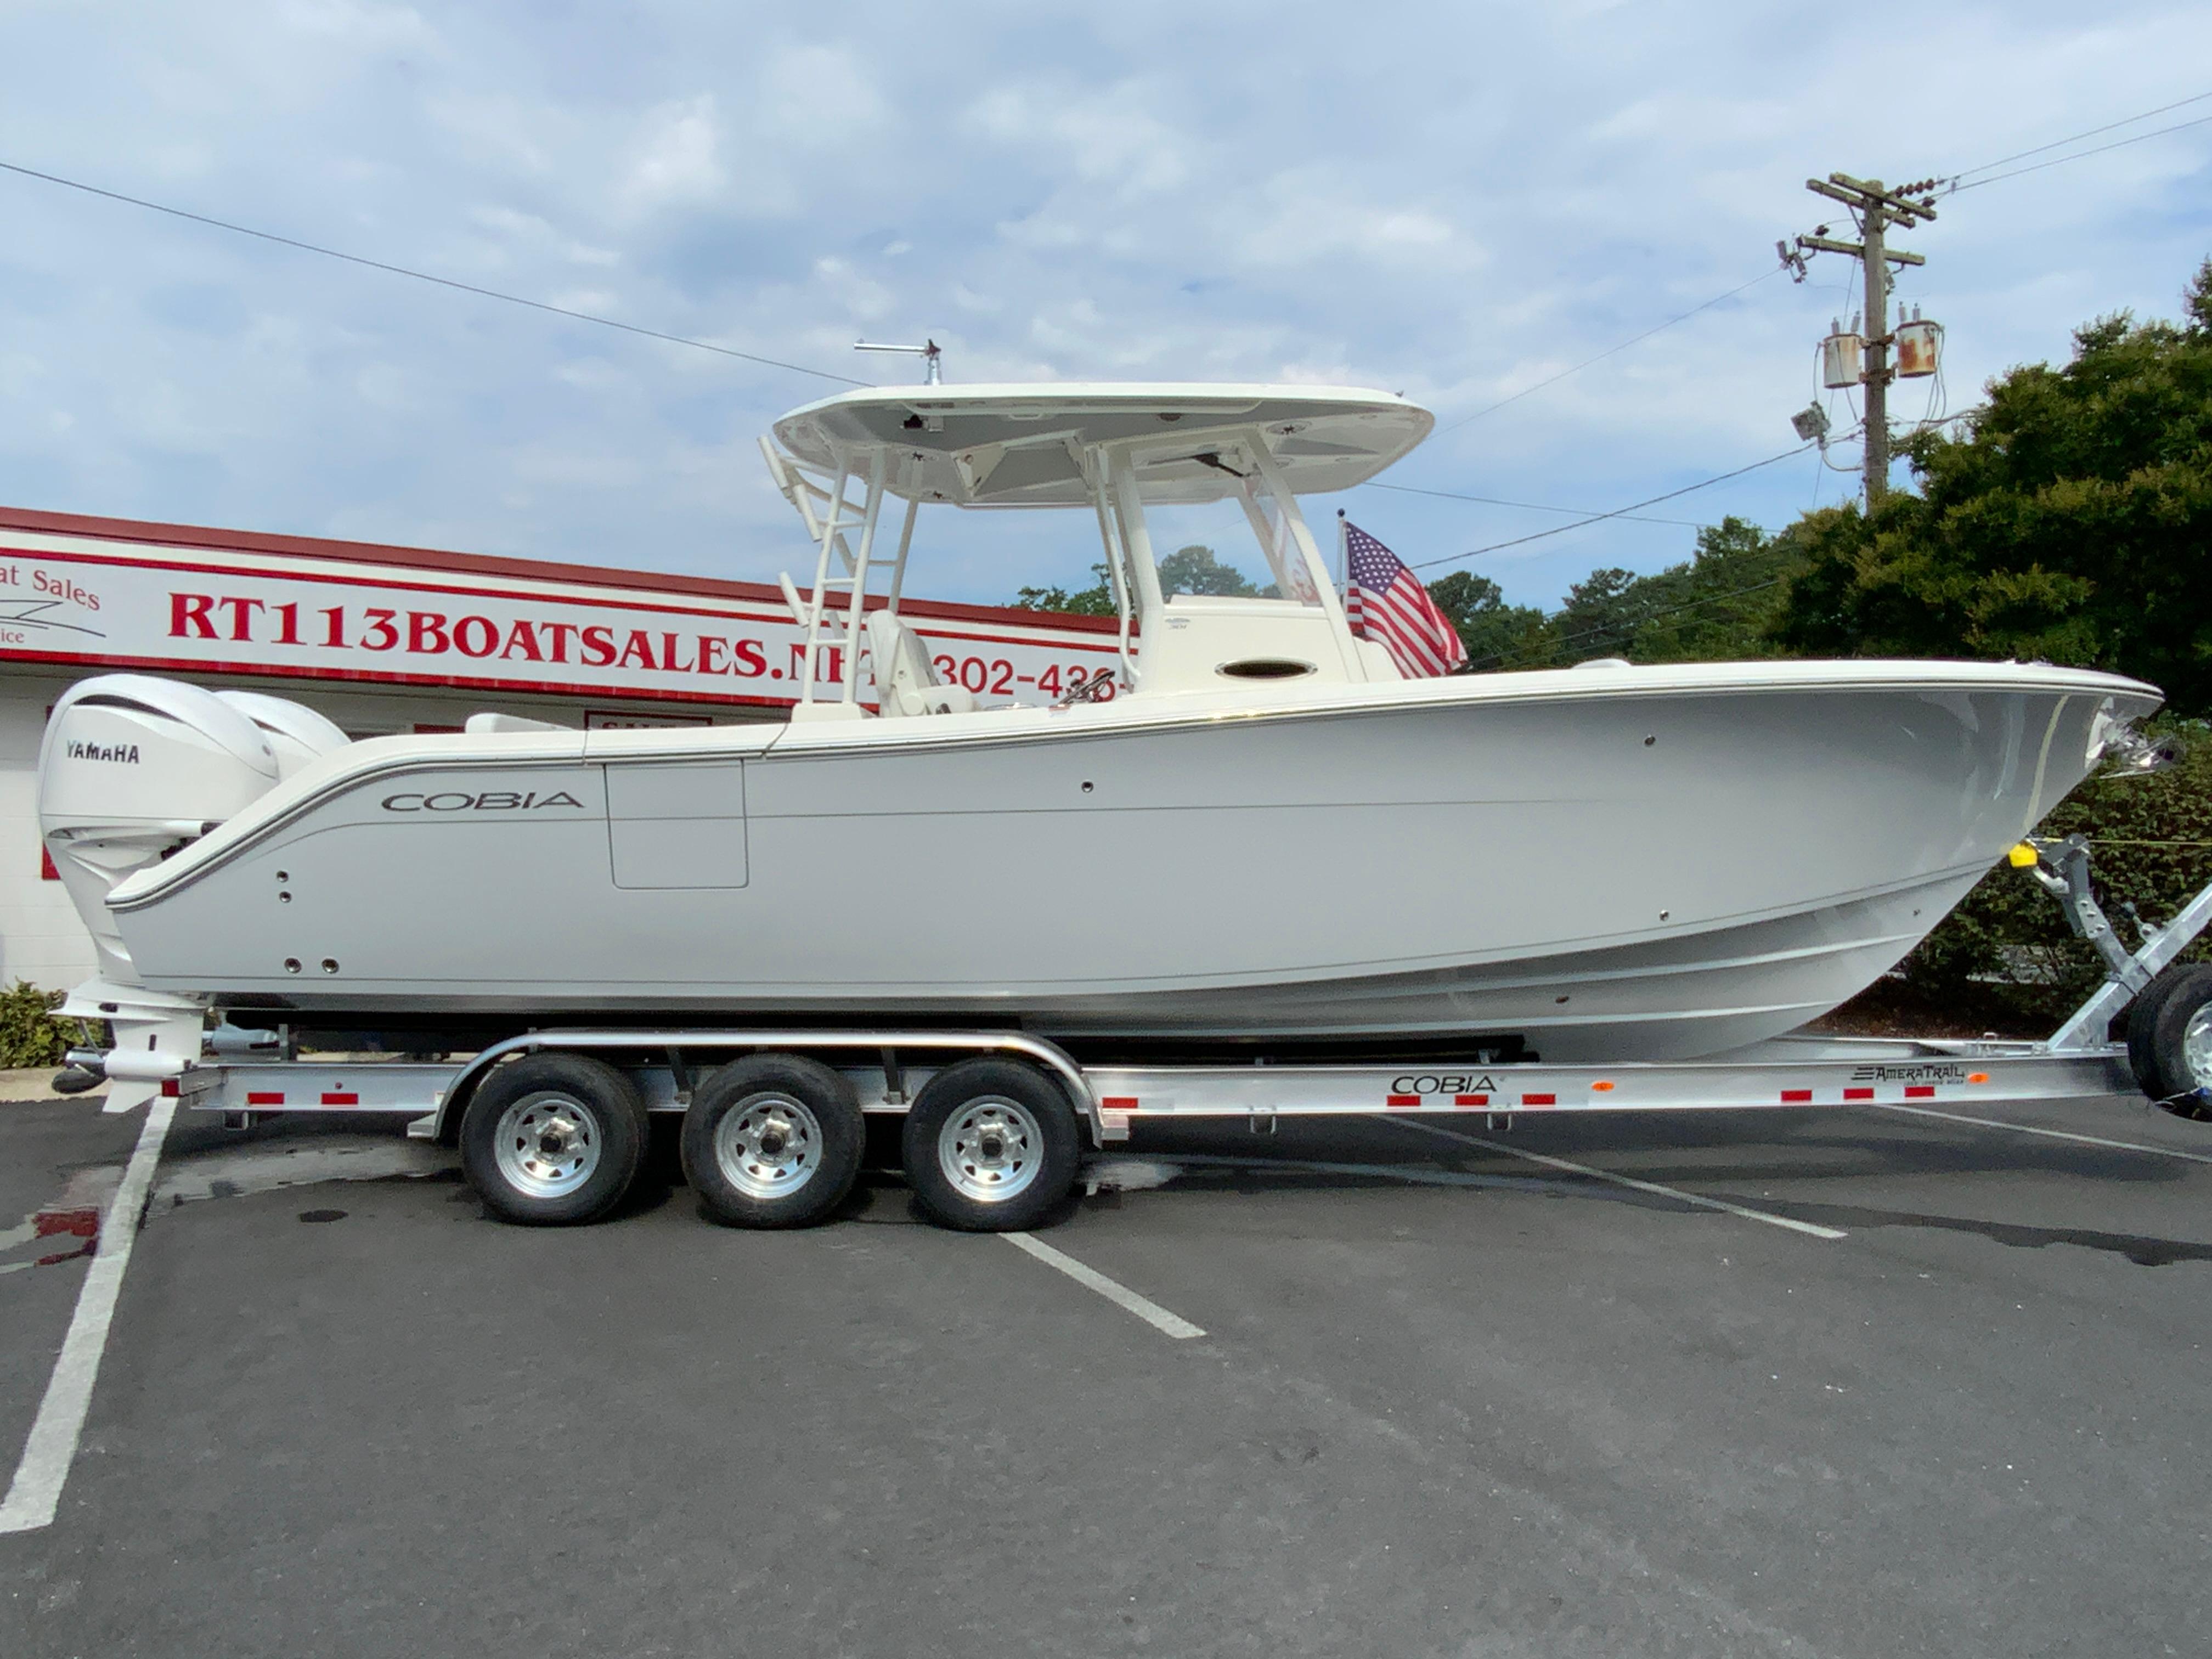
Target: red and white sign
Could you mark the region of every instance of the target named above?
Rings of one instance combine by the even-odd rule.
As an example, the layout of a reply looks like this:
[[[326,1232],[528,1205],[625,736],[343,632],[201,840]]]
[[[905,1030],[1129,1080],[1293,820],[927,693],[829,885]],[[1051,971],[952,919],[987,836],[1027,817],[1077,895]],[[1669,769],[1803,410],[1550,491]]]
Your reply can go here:
[[[711,703],[791,704],[804,672],[804,635],[777,590],[757,585],[18,512],[0,512],[0,660],[414,684]],[[939,676],[989,701],[1050,702],[1076,673],[1094,674],[1115,659],[1111,624],[1018,611],[909,601],[901,614],[927,645]],[[817,684],[842,683],[842,651],[817,647]]]

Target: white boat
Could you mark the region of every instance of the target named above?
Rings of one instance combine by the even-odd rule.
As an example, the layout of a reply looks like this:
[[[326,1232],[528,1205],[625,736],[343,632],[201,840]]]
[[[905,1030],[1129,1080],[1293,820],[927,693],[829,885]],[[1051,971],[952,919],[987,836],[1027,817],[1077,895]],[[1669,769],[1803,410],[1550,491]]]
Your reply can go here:
[[[2016,663],[1854,660],[1583,667],[1406,680],[1380,646],[1355,637],[1297,498],[1366,481],[1427,435],[1428,412],[1389,394],[1307,386],[1080,386],[871,388],[807,405],[779,422],[764,450],[817,544],[811,586],[785,585],[823,672],[785,725],[585,732],[483,715],[465,733],[347,741],[282,706],[124,675],[80,684],[56,708],[41,762],[41,830],[101,949],[101,977],[70,1006],[138,1022],[165,1048],[211,1003],[246,1021],[505,1032],[559,1019],[946,1023],[1024,1030],[1099,1054],[1194,1047],[1410,1047],[1497,1057],[1679,1059],[1743,1048],[1829,1012],[1895,963],[2160,700],[2154,687],[2106,673]],[[991,706],[938,678],[896,608],[919,507],[1090,512],[1120,605],[1119,668],[1051,707]],[[1237,502],[1281,598],[1224,599],[1162,592],[1147,508]]]

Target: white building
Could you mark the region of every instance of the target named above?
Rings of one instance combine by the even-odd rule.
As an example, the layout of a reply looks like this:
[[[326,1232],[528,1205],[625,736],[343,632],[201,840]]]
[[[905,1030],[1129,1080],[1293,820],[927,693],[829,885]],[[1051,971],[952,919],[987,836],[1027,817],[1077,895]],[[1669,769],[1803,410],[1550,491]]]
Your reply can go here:
[[[35,817],[36,763],[46,714],[62,690],[94,672],[144,670],[213,687],[252,687],[307,704],[355,736],[459,729],[466,716],[489,707],[583,727],[781,720],[803,665],[803,635],[780,590],[763,585],[367,544],[0,508],[0,980],[63,988],[91,975],[93,949],[43,851]],[[939,675],[992,700],[1050,702],[1073,668],[1092,672],[1116,659],[1110,621],[902,599],[901,611],[929,646]],[[842,678],[836,649],[823,647],[818,674]]]

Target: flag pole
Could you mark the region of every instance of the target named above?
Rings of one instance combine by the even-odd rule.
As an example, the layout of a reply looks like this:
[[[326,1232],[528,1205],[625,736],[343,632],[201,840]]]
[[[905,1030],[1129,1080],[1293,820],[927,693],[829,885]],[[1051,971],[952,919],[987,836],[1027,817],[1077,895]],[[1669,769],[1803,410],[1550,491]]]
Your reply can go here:
[[[1349,586],[1347,520],[1345,509],[1340,508],[1336,512],[1339,523],[1339,559],[1335,574],[1338,582],[1340,595],[1346,593]]]

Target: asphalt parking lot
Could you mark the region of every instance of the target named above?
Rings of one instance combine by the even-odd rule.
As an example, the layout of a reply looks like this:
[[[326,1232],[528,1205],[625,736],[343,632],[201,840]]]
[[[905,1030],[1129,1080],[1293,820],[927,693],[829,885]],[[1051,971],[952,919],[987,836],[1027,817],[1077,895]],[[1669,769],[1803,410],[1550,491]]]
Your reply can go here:
[[[998,1237],[954,1236],[916,1223],[895,1182],[872,1181],[836,1224],[787,1235],[720,1231],[665,1176],[601,1226],[534,1232],[487,1221],[444,1155],[362,1122],[281,1121],[241,1135],[185,1119],[170,1133],[53,1525],[0,1537],[0,1655],[1594,1655],[2202,1654],[2209,1623],[2207,1311],[2212,1299],[2212,1131],[2118,1100],[2023,1109],[2012,1128],[1875,1110],[1518,1121],[1474,1145],[1387,1122],[1153,1131],[1093,1166],[1100,1188],[1037,1237],[1131,1305]],[[138,1127],[82,1101],[0,1104],[0,1465],[15,1467],[88,1268],[79,1235],[7,1227],[112,1188]]]

